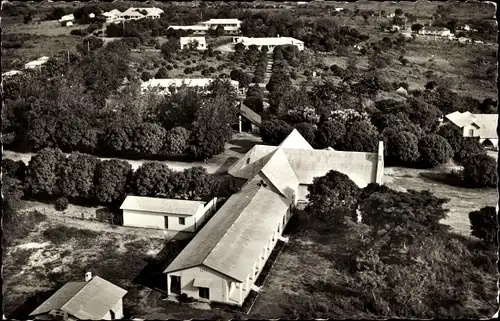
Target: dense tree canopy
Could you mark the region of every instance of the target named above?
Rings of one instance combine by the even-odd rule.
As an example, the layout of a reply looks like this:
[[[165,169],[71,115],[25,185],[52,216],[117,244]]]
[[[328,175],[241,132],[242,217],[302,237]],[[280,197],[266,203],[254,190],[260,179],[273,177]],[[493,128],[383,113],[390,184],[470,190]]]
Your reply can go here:
[[[499,228],[498,223],[496,217],[496,211],[495,207],[491,206],[486,206],[477,211],[470,212],[469,217],[471,228],[471,234],[476,237],[482,240],[486,244],[491,245],[495,245],[498,241],[497,236]]]
[[[420,165],[427,167],[434,167],[438,165],[443,164],[449,161],[453,155],[453,151],[449,143],[443,137],[436,134],[431,134],[421,138],[419,141],[418,146],[420,157]]]

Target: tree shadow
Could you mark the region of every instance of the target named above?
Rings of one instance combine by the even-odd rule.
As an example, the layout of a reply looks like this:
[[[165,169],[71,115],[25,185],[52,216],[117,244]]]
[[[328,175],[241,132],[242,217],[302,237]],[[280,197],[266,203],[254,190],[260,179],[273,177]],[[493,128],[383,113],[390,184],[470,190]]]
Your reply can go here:
[[[258,142],[252,140],[246,139],[237,139],[230,141],[231,144],[239,146],[240,147],[231,147],[230,150],[240,153],[245,153],[247,152],[256,145],[257,145]]]
[[[427,181],[444,184],[455,187],[465,188],[467,187],[464,183],[460,177],[452,173],[434,172],[424,172],[417,175]]]
[[[222,173],[227,173],[228,169],[236,162],[239,160],[237,157],[229,157],[215,172],[214,174],[217,175],[224,174]]]
[[[53,295],[57,290],[51,290],[49,291],[45,291],[39,292],[32,296],[27,299],[23,304],[18,307],[11,313],[6,316],[10,319],[23,320],[27,320],[30,313],[32,312],[45,301]]]
[[[171,263],[190,241],[192,239],[181,239],[176,236],[171,240],[166,242],[162,249],[153,259],[147,260],[148,264],[145,267],[134,280],[133,282],[161,292],[167,292],[168,289],[167,284],[167,277],[163,272]]]

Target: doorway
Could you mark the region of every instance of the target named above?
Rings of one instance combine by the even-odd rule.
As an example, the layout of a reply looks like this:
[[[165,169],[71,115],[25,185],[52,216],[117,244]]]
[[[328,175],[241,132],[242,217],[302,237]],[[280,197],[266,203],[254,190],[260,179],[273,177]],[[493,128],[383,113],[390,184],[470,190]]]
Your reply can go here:
[[[168,229],[168,216],[164,216],[164,228],[167,229]]]
[[[172,276],[174,275],[170,276],[170,291],[172,294],[176,294],[180,295],[181,293],[181,287],[180,276]]]

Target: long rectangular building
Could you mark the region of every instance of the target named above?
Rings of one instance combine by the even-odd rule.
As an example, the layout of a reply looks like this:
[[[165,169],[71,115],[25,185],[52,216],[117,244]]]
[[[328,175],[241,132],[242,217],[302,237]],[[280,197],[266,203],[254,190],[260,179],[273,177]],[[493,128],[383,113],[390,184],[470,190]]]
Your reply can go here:
[[[241,306],[253,287],[267,260],[288,222],[295,206],[305,195],[301,195],[301,189],[311,184],[314,177],[325,175],[330,170],[334,169],[344,173],[360,186],[364,187],[371,182],[382,184],[383,168],[383,143],[380,144],[378,153],[353,153],[328,150],[314,150],[298,131],[294,130],[279,146],[270,146],[266,152],[255,155],[255,147],[228,170],[233,177],[246,181],[227,201],[206,225],[164,271],[167,281],[169,295],[185,294],[196,299],[219,302]],[[320,156],[310,157],[316,152],[320,152]]]

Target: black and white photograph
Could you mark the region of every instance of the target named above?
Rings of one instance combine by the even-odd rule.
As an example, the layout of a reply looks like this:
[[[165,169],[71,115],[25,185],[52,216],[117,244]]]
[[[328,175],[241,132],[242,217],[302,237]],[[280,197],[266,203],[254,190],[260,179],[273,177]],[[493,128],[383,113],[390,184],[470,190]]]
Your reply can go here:
[[[2,285],[3,320],[135,320],[366,319],[498,319],[499,304],[498,141],[498,42],[497,3],[492,1],[187,1],[50,1],[1,1]]]

